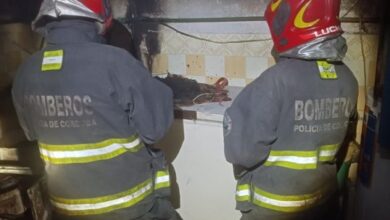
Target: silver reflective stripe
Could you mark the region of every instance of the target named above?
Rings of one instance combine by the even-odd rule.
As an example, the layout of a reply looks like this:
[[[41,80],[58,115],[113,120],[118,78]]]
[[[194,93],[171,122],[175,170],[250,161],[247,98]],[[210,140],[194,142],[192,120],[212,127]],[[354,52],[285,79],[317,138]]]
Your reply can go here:
[[[72,211],[89,210],[96,209],[100,209],[125,203],[143,195],[147,190],[151,188],[152,184],[148,184],[148,185],[138,191],[137,191],[130,195],[120,198],[110,201],[92,204],[93,203],[87,204],[74,204],[76,205],[65,204],[54,202],[53,203],[56,207],[67,210]]]
[[[250,189],[250,185],[248,184],[240,184],[242,185],[237,185],[236,194],[236,200],[239,202],[243,202],[248,201],[250,200],[250,196],[251,192]]]
[[[312,204],[316,201],[317,201],[317,198],[312,198],[303,200],[293,201],[288,201],[278,200],[263,196],[256,193],[254,193],[254,199],[262,203],[267,204],[271,206],[280,207],[279,211],[280,210],[283,210],[284,208],[295,209],[293,208],[300,209],[300,207],[306,206]]]
[[[333,161],[338,151],[340,144],[331,144],[329,145],[325,145],[319,146],[317,150],[308,151],[276,150],[271,150],[266,162],[265,161],[265,166],[278,166],[287,168],[292,169],[300,170],[307,169],[316,169],[318,161],[324,162]]]
[[[315,169],[317,166],[318,157],[317,156],[317,151],[282,151],[272,150],[269,155],[266,162],[265,161],[265,166],[278,166],[287,168],[292,169]]]
[[[269,156],[267,160],[267,161],[272,162],[281,161],[294,163],[299,164],[310,164],[317,163],[317,157],[307,157],[289,156]]]
[[[329,162],[334,161],[336,155],[339,149],[340,145],[341,144],[333,144],[331,145],[324,145],[319,147],[319,160],[323,162]]]
[[[163,188],[169,188],[170,186],[170,180],[169,171],[167,170],[161,170],[157,172],[155,178],[155,190]]]
[[[240,197],[249,196],[250,196],[250,190],[248,189],[244,189],[246,190],[242,190],[236,191],[236,195]]]
[[[299,195],[283,195],[273,194],[265,191],[255,187],[255,191],[253,197],[253,203],[259,206],[270,209],[278,211],[287,212],[295,212],[304,210],[312,206],[317,203],[322,196],[322,193],[305,194]]]
[[[337,151],[338,150],[321,150],[319,156],[322,157],[332,157],[336,155]]]
[[[40,154],[43,160],[49,163],[56,164],[65,164],[88,163],[103,160],[111,159],[127,152],[136,152],[143,147],[143,142],[136,136],[134,135],[128,138],[108,139],[100,142],[83,144],[56,145],[52,144],[39,143],[40,150]]]
[[[122,148],[131,149],[139,145],[141,140],[137,139],[136,140],[130,143],[124,144],[119,144],[115,143],[102,148],[86,150],[72,151],[52,151],[46,150],[42,148],[40,149],[41,154],[50,158],[56,159],[65,158],[78,158],[94,156],[109,154],[118,150]]]
[[[161,183],[169,182],[169,177],[167,174],[166,176],[156,177],[155,184],[157,185]]]
[[[106,213],[115,210],[125,208],[132,206],[141,201],[151,194],[153,190],[152,191],[153,184],[151,179],[150,179],[127,191],[112,195],[101,197],[86,199],[69,199],[54,197],[51,200],[51,202],[58,212],[63,213],[69,215],[89,215]]]
[[[282,207],[299,207],[308,204],[312,203],[316,200],[315,198],[303,200],[297,201],[285,201],[273,199],[255,193],[254,198],[259,201],[263,202],[270,205]]]

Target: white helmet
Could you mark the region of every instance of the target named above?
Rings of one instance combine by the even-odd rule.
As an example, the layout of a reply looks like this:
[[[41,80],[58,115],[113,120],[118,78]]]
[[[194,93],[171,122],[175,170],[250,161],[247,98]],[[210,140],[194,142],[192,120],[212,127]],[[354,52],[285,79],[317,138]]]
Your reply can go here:
[[[109,0],[43,0],[41,5],[40,10],[32,25],[33,30],[39,29],[42,25],[42,18],[46,16],[54,18],[64,17],[84,17],[96,20],[100,24],[100,33],[104,33],[111,24],[112,18],[111,8]]]

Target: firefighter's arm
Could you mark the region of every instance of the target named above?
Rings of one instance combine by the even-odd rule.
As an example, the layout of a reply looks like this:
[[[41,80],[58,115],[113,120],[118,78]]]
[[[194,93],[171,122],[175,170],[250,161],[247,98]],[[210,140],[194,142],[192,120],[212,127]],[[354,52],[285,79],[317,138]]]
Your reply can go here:
[[[137,83],[133,84],[132,90],[133,98],[133,107],[130,114],[134,121],[137,129],[143,140],[148,144],[152,144],[154,143],[163,137],[170,127],[173,121],[173,95],[171,89],[159,81],[150,76],[149,73],[141,73],[141,71],[147,71],[142,68],[139,70],[142,75]]]
[[[126,53],[125,57],[127,60],[123,62],[118,64],[116,73],[117,83],[122,88],[119,101],[129,116],[130,122],[133,123],[135,128],[142,139],[147,144],[152,144],[162,138],[168,130],[173,121],[173,95],[171,89],[159,81],[153,78],[150,72],[138,61]]]
[[[225,112],[224,121],[224,134],[225,156],[228,161],[241,169],[251,169],[260,165],[266,160],[269,154],[271,144],[277,139],[276,135],[276,131],[279,118],[279,107],[277,95],[271,84],[267,84],[267,77],[254,82],[243,90],[235,100],[230,108]]]

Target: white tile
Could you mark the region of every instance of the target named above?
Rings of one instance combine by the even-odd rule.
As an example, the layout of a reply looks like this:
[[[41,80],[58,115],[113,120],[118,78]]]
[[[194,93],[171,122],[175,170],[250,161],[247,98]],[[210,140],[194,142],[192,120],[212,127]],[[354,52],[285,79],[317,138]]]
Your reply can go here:
[[[225,70],[225,63],[224,56],[205,56],[205,71],[207,76],[220,77],[224,76]]]
[[[169,75],[167,74],[158,74],[152,73],[152,76],[155,77],[161,78],[165,78]]]
[[[177,55],[168,55],[168,72],[173,74],[182,75],[186,73],[186,57],[184,54],[181,54]]]
[[[217,114],[213,114],[201,112],[197,112],[197,120],[204,120],[209,121],[222,122],[223,120],[223,115]]]
[[[206,77],[204,76],[197,76],[191,75],[187,75],[184,77],[195,80],[199,83],[206,83]]]
[[[236,78],[236,79],[229,78],[228,81],[229,79],[229,86],[245,87],[246,85],[246,80],[244,79],[240,79]]]
[[[260,76],[268,67],[268,58],[266,57],[246,57],[246,74],[247,78],[252,79],[254,79]]]

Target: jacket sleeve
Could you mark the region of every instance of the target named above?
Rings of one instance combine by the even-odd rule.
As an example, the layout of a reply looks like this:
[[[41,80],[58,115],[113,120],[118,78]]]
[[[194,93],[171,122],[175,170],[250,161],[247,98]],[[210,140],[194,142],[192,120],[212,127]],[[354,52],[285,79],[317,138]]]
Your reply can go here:
[[[173,121],[173,95],[171,89],[156,79],[152,77],[151,73],[138,61],[126,52],[124,52],[122,56],[117,59],[114,76],[117,86],[119,102],[123,108],[128,114],[130,123],[133,123],[134,126],[142,140],[147,144],[152,144],[154,143],[163,137],[170,127]]]
[[[13,81],[12,90],[12,94],[13,104],[16,111],[19,123],[19,124],[22,128],[26,137],[29,141],[33,141],[37,139],[37,138],[30,123],[26,118],[28,118],[28,112],[27,112],[25,107],[24,106],[24,91],[23,93],[24,87],[24,83],[20,77],[20,70]]]
[[[280,111],[280,106],[277,89],[271,77],[263,75],[244,89],[234,101],[231,107],[226,110],[224,117],[224,147],[226,160],[237,167],[242,167],[246,169],[250,169],[259,165],[267,159],[270,150],[270,146],[277,138],[276,134]]]

